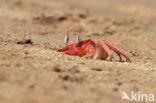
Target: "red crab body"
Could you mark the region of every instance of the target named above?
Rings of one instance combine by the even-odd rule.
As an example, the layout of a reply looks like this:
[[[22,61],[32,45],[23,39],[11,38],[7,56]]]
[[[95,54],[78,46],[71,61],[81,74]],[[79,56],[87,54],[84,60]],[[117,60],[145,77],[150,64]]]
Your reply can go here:
[[[94,50],[94,49],[96,46],[96,45],[92,40],[88,39],[89,40],[82,41],[78,43],[74,43],[66,46],[62,49],[58,50],[60,52],[66,53],[66,54],[74,56],[78,56],[82,57],[88,55],[88,54],[92,54]]]
[[[130,62],[130,60],[127,55],[114,46],[109,40],[99,41],[98,41],[97,45],[90,39],[86,40],[85,40],[78,43],[74,43],[66,46],[63,48],[57,51],[62,52],[69,55],[76,56],[84,57],[94,59],[103,59],[105,60],[109,55],[111,61],[112,59],[112,55],[110,51],[110,49],[111,49],[117,53],[120,59],[121,62],[121,55],[123,55],[126,59],[126,60]]]
[[[79,42],[68,45],[69,37],[69,32],[67,32],[67,36],[65,38],[65,42],[66,46],[63,48],[57,51],[62,52],[69,55],[76,56],[84,57],[94,59],[102,59],[104,60],[108,58],[106,57],[110,57],[110,62],[112,59],[112,54],[110,50],[111,48],[119,57],[120,61],[122,60],[121,55],[125,57],[127,59],[125,60],[130,62],[130,61],[129,57],[123,52],[116,47],[108,40],[102,40],[104,41],[99,40],[97,43],[97,44],[93,41],[90,39],[82,41],[81,40],[81,35],[79,34],[77,39],[78,41]],[[81,33],[81,30],[80,31]]]

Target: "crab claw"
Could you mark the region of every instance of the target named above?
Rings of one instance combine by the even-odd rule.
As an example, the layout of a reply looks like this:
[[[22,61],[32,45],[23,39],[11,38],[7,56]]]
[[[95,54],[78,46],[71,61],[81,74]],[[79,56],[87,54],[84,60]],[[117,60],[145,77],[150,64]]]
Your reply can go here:
[[[65,37],[64,41],[66,45],[68,44],[69,40],[69,31],[67,31],[67,35]]]

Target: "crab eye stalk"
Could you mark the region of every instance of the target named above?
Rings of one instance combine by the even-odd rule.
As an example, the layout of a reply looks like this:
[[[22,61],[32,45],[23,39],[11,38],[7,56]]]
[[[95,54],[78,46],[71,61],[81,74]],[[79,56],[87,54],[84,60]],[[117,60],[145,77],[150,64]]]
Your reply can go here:
[[[81,35],[78,35],[77,37],[77,41],[78,43],[81,42]]]
[[[64,41],[66,45],[67,45],[69,41],[69,37],[67,36],[66,35]]]
[[[65,37],[64,41],[66,45],[68,44],[69,40],[69,31],[67,31],[67,35]]]
[[[77,37],[77,41],[78,43],[81,42],[81,37],[82,39],[81,33],[81,29],[80,27],[79,33]]]

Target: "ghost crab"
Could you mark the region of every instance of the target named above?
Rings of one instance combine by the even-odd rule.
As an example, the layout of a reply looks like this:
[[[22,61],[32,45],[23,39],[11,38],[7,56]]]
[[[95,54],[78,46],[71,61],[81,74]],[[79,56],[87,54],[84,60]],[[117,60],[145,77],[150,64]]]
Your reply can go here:
[[[58,52],[62,52],[69,55],[76,56],[84,57],[94,59],[99,59],[106,60],[108,56],[111,62],[112,60],[112,54],[110,50],[111,48],[119,57],[120,61],[122,61],[121,54],[124,58],[125,56],[126,61],[130,62],[130,60],[128,56],[123,52],[112,44],[109,40],[98,40],[97,44],[93,41],[90,39],[86,39],[88,40],[81,41],[81,30],[80,28],[77,38],[77,42],[78,43],[68,44],[69,40],[69,31],[67,31],[67,35],[65,37],[65,42],[66,46],[63,48],[59,50],[58,51]]]

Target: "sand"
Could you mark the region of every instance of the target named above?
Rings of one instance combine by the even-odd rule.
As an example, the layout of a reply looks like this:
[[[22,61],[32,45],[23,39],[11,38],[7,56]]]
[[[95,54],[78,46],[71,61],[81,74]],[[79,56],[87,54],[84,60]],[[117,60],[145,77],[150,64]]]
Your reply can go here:
[[[132,91],[136,93],[140,92],[141,93],[152,94],[156,96],[156,19],[156,0],[98,0],[80,0],[76,1],[72,0],[64,0],[60,1],[54,0],[0,0],[0,103],[131,103],[127,100],[121,100],[122,92],[125,91],[129,96]],[[109,40],[128,55],[132,62],[125,62],[123,57],[123,62],[119,62],[118,56],[113,51],[113,61],[105,60],[96,60],[72,56],[57,52],[57,50],[65,47],[64,38],[68,29],[70,32],[70,43],[76,42],[77,33],[80,27],[82,28],[82,40],[91,39],[97,42],[97,40]],[[145,101],[139,103],[145,103]]]

